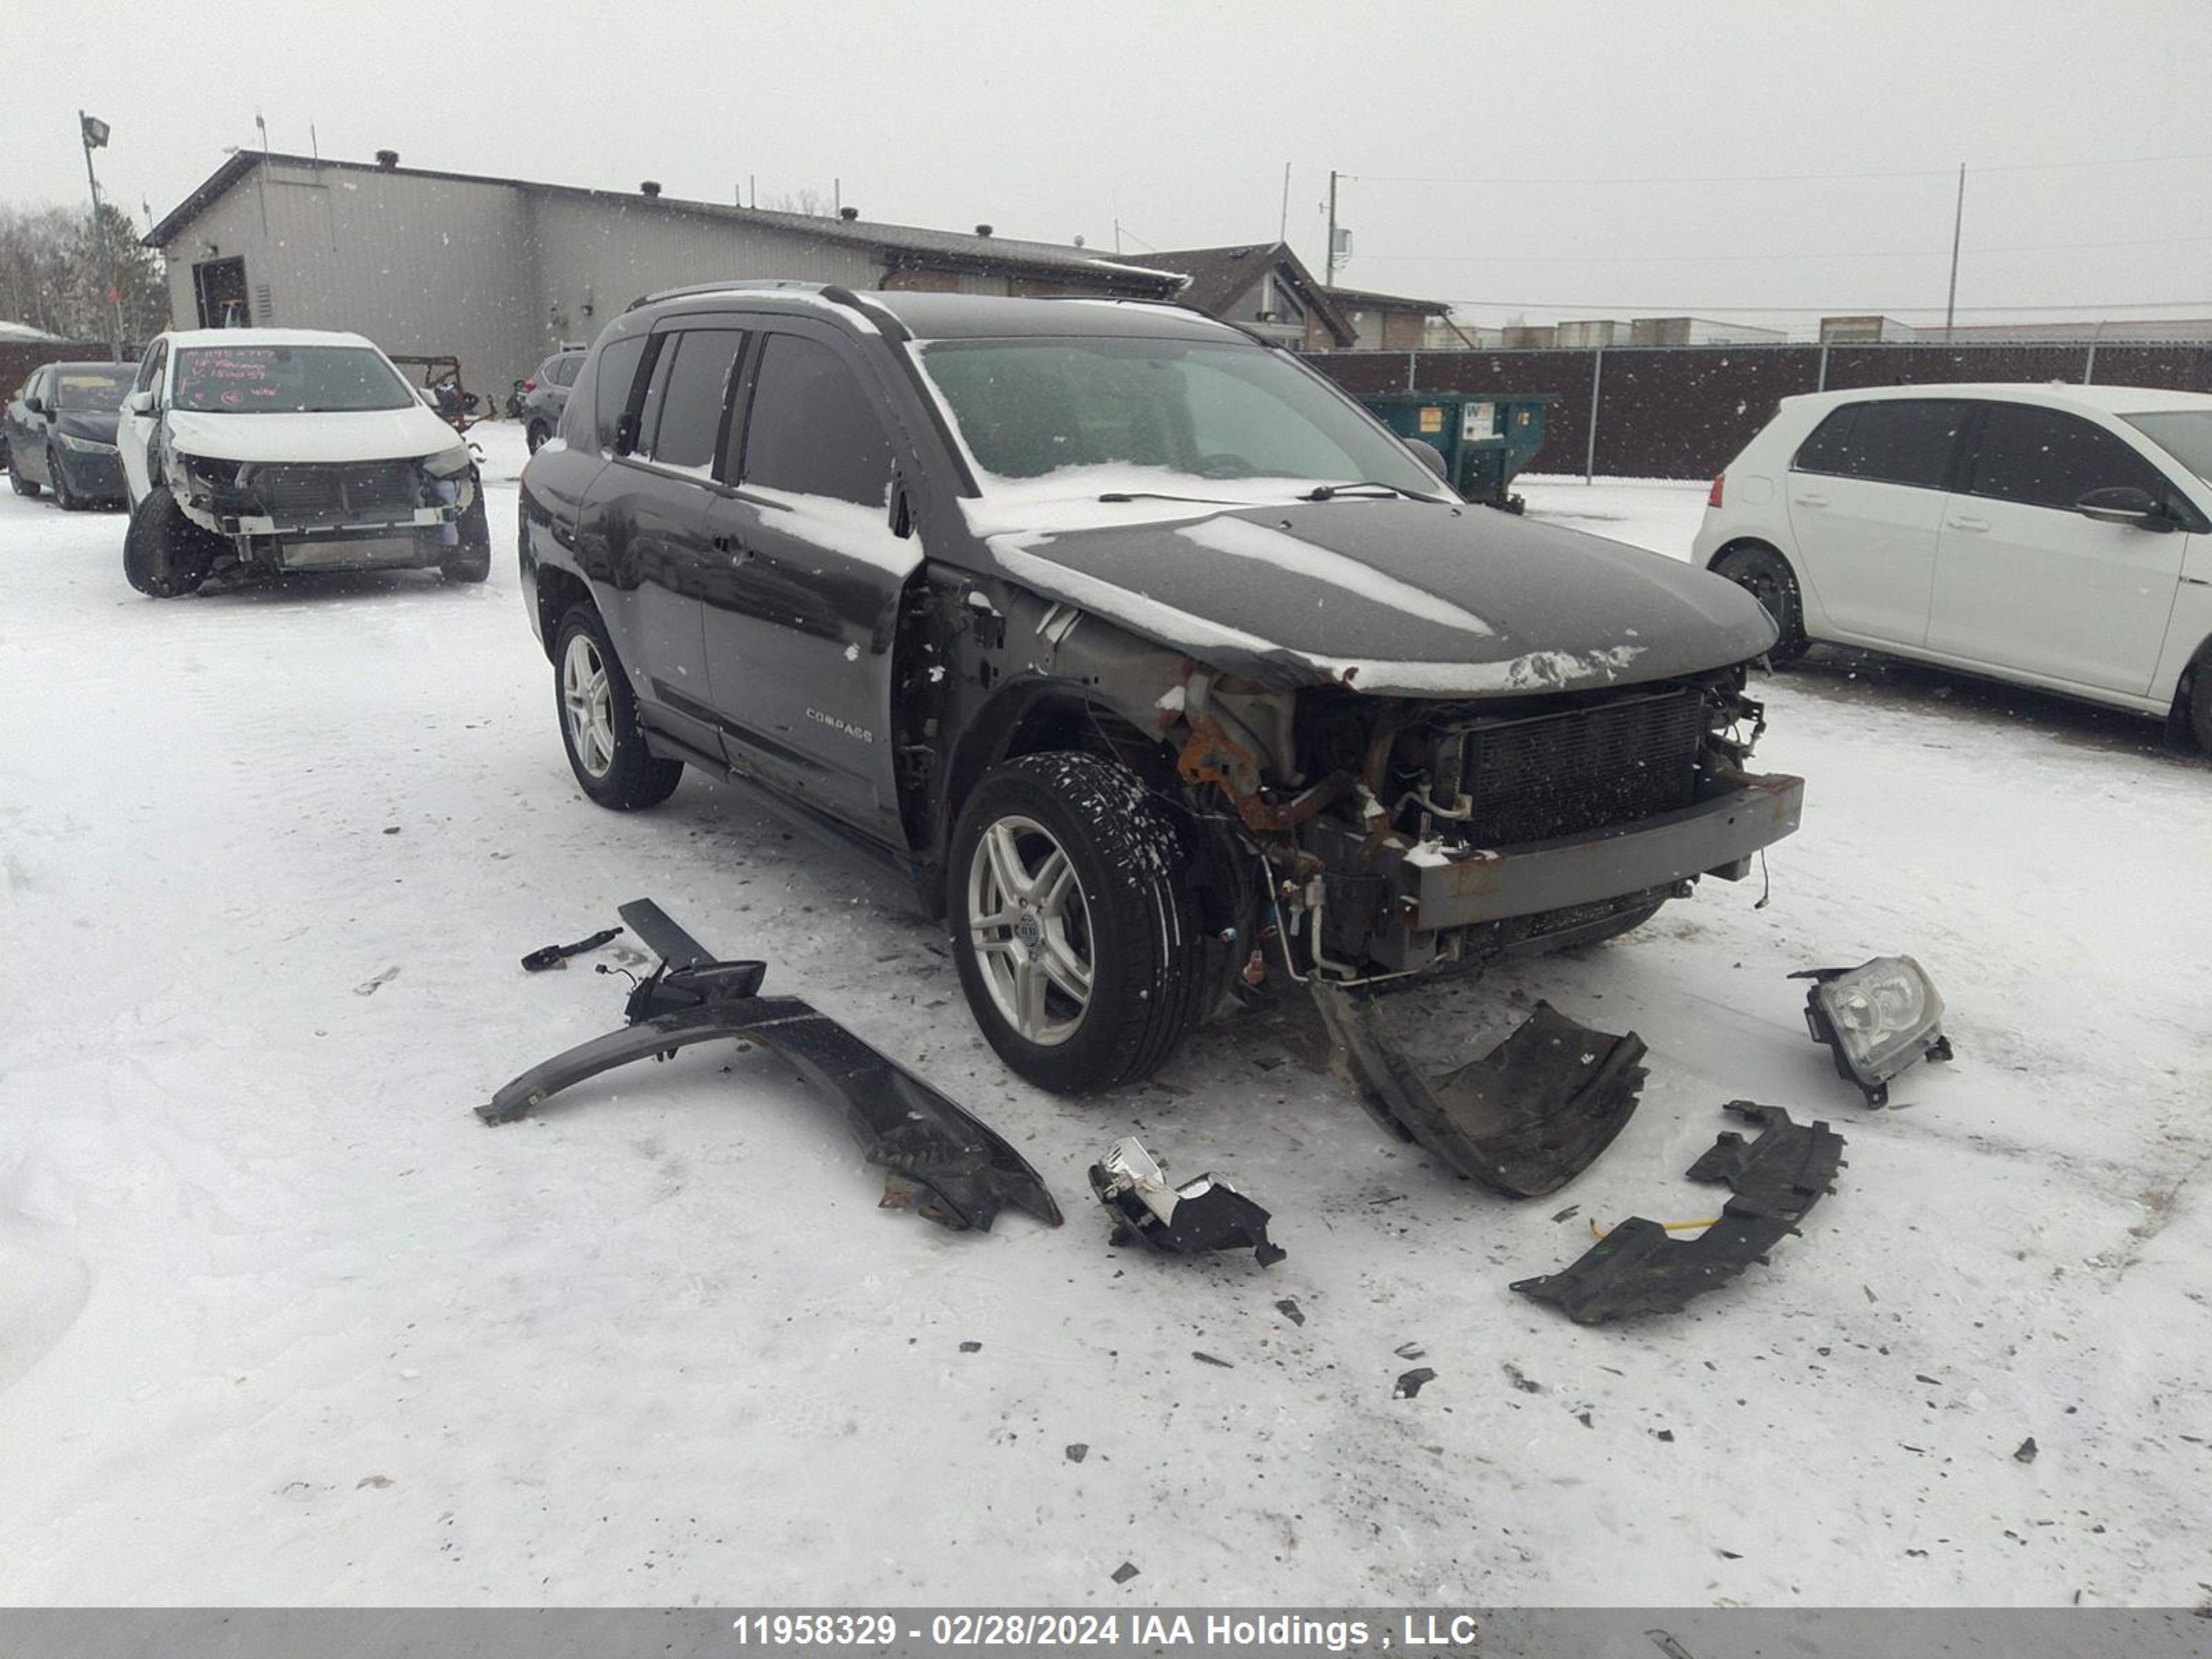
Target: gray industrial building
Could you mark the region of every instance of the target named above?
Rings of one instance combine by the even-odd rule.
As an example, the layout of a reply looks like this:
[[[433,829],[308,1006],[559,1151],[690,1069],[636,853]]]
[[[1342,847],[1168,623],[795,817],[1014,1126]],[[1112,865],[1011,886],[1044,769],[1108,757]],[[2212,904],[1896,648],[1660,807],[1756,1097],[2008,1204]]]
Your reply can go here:
[[[557,344],[590,339],[638,295],[707,280],[775,276],[872,288],[1023,295],[1085,294],[1171,300],[1184,284],[1181,275],[1103,258],[1080,247],[1000,238],[981,225],[971,234],[869,222],[849,209],[832,218],[672,199],[649,183],[633,194],[401,167],[390,150],[368,164],[255,150],[235,153],[143,239],[165,254],[174,326],[220,326],[230,323],[355,330],[397,355],[458,356],[468,386],[495,392],[527,374]]]

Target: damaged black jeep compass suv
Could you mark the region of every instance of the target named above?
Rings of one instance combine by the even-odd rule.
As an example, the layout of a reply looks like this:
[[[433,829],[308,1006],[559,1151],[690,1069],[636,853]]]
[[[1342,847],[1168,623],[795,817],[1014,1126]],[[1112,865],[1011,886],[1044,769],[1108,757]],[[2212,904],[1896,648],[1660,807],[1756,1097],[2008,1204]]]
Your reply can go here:
[[[906,873],[949,926],[967,999],[992,1046],[1020,1075],[1056,1091],[1105,1089],[1148,1074],[1226,994],[1265,978],[1344,987],[1626,932],[1706,873],[1733,878],[1798,822],[1802,781],[1744,769],[1761,716],[1745,673],[1777,638],[1765,610],[1735,584],[1647,551],[1462,503],[1410,448],[1310,368],[1233,327],[1172,306],[1089,299],[996,299],[767,283],[685,289],[638,301],[595,343],[554,441],[531,459],[521,485],[520,568],[574,774],[591,799],[624,811],[664,800],[688,764],[736,782]]]

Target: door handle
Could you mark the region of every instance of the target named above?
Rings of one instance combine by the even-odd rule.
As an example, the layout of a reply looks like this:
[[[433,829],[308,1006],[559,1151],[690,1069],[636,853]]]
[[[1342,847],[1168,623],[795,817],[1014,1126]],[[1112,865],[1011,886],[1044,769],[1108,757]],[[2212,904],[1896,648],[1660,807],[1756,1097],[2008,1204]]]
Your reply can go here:
[[[1978,533],[1987,532],[1990,527],[1988,521],[1973,518],[1954,518],[1947,520],[1948,527]]]
[[[716,551],[730,556],[732,563],[741,562],[751,556],[751,550],[744,545],[737,536],[730,534],[717,534],[711,538],[711,544]]]
[[[1825,495],[1814,494],[1800,494],[1792,497],[1797,504],[1815,507],[1821,507],[1828,505],[1828,498]]]

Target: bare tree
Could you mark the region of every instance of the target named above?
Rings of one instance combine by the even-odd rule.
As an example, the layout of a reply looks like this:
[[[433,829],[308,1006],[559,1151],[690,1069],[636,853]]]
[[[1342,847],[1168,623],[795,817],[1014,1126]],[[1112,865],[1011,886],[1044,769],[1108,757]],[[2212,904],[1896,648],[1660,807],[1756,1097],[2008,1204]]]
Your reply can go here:
[[[0,204],[0,319],[16,321],[70,340],[104,341],[109,333],[108,301],[99,246],[86,214],[60,206],[34,207]],[[142,341],[167,325],[169,312],[166,286],[155,254],[139,244],[129,216],[103,203],[100,224],[113,267],[125,341]]]
[[[803,187],[794,192],[788,191],[771,196],[763,206],[772,210],[805,215],[810,216],[830,217],[836,216],[832,199],[811,187]]]

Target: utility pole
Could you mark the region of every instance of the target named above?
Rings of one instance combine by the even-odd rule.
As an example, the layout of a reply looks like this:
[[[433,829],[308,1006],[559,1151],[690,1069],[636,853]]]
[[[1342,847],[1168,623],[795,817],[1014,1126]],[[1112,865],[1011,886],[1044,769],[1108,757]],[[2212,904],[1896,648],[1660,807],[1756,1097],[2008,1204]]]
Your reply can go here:
[[[1279,241],[1287,241],[1287,218],[1291,189],[1291,163],[1286,161],[1285,166],[1280,222],[1279,227]]]
[[[1963,202],[1966,180],[1966,166],[1962,161],[1959,169],[1956,207],[1954,210],[1954,231],[1946,310],[1945,340],[1947,343],[1952,343],[1963,216]]]
[[[1333,288],[1338,262],[1337,249],[1337,193],[1338,173],[1334,168],[1329,172],[1327,242],[1324,288]]]
[[[89,117],[80,109],[80,131],[87,166],[92,206],[92,228],[107,296],[110,324],[111,362],[122,362],[120,294],[116,285],[112,254],[100,210],[101,200],[92,155],[93,149],[107,144],[111,130],[106,123]]]

